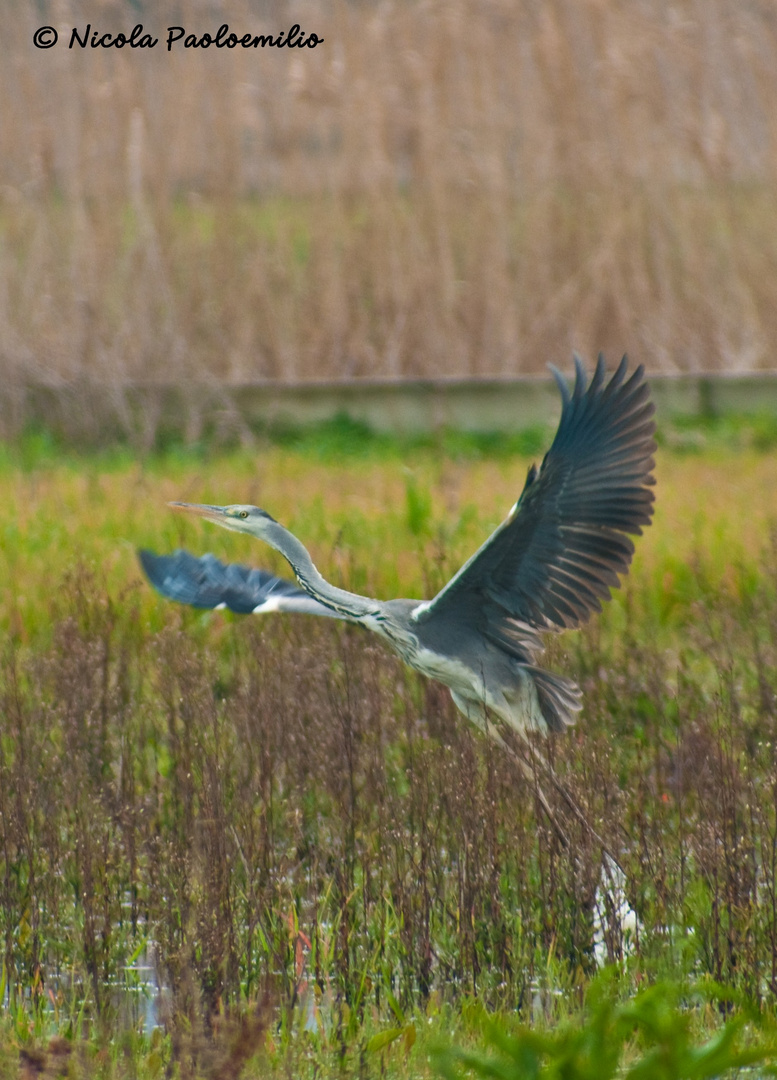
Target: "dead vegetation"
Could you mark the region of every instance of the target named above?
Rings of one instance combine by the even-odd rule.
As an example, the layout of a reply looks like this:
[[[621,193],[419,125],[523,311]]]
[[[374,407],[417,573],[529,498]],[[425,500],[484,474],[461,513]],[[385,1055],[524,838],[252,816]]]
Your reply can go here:
[[[64,38],[86,18],[78,5],[66,1],[18,7],[8,24],[1,80],[7,120],[0,133],[0,359],[6,431],[25,423],[25,387],[93,380],[114,386],[113,423],[122,428],[122,386],[143,380],[212,384],[252,380],[536,372],[574,347],[586,354],[629,351],[656,371],[769,368],[775,324],[777,129],[777,32],[770,3],[576,3],[350,3],[261,6],[244,0],[205,1],[186,10],[191,30],[215,32],[221,22],[259,32],[297,21],[326,39],[316,50],[164,50],[164,27],[182,20],[177,4],[106,3],[92,16],[95,26],[128,31],[137,19],[162,38],[155,50],[67,49]],[[30,45],[35,26],[49,21],[63,33],[59,46],[43,52]]]
[[[0,757],[0,928],[9,1000],[66,1010],[85,1000],[90,1022],[112,1024],[136,944],[148,938],[165,991],[159,1013],[187,1053],[241,1001],[260,1001],[290,1029],[311,1022],[333,1043],[351,1041],[363,1020],[426,1007],[430,999],[456,1004],[471,993],[490,1005],[531,1011],[538,991],[570,991],[594,966],[594,920],[600,854],[582,827],[565,851],[539,811],[534,792],[511,761],[461,721],[443,688],[417,680],[359,631],[302,620],[236,621],[227,635],[181,629],[177,611],[160,633],[148,634],[127,598],[116,606],[91,576],[78,574],[58,599],[51,646],[26,657],[11,645],[3,652]],[[651,976],[710,976],[766,1001],[777,993],[774,728],[777,646],[774,590],[754,590],[744,572],[734,589],[705,594],[705,567],[699,566],[697,594],[667,623],[648,584],[632,589],[622,631],[594,626],[562,661],[584,685],[587,709],[579,728],[549,744],[556,768],[627,871],[629,900],[640,920],[630,944],[632,970]],[[265,1028],[259,1012],[234,1045]],[[680,647],[666,643],[669,625],[686,640]]]

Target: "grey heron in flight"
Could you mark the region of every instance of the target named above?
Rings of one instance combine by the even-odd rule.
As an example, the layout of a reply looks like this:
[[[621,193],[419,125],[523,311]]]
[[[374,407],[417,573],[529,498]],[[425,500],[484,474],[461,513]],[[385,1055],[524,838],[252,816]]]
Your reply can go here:
[[[281,553],[290,564],[302,589],[262,571],[223,565],[210,554],[198,559],[182,551],[167,557],[141,551],[140,560],[152,584],[165,596],[202,608],[225,606],[240,612],[291,611],[334,617],[361,624],[385,639],[409,666],[447,685],[458,708],[473,722],[499,738],[499,724],[518,731],[562,731],[581,707],[581,691],[572,680],[537,665],[543,646],[541,634],[582,626],[620,584],[635,551],[631,537],[650,524],[653,511],[654,409],[641,365],[628,377],[626,355],[608,382],[602,355],[589,385],[580,359],[575,356],[576,380],[571,392],[561,373],[551,367],[562,396],[561,423],[540,467],[530,466],[523,492],[502,523],[432,600],[377,600],[336,588],[322,577],[302,543],[264,510],[250,505],[217,506],[171,502],[173,508],[259,538]]]

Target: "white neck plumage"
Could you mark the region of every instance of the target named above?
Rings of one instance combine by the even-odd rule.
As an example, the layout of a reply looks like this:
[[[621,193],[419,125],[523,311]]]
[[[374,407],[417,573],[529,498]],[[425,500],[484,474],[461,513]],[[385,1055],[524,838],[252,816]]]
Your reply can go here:
[[[302,543],[282,525],[274,521],[266,524],[262,530],[261,538],[281,554],[290,564],[301,586],[314,598],[345,618],[358,619],[377,614],[381,608],[379,602],[335,587],[322,576],[315,566],[309,553]]]

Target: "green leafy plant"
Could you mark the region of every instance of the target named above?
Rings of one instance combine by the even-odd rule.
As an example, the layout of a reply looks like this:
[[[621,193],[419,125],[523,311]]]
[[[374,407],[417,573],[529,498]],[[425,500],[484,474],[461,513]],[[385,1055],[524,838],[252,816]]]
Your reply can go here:
[[[632,1080],[707,1080],[745,1067],[760,1066],[760,1075],[776,1075],[777,1069],[769,1063],[777,1059],[777,1033],[773,1023],[743,1001],[738,1001],[737,1008],[709,1038],[698,1037],[694,1029],[702,1006],[714,1004],[723,1009],[730,1008],[735,995],[714,984],[698,986],[688,992],[678,985],[664,982],[653,985],[625,1002],[617,1002],[617,985],[610,968],[593,981],[588,992],[582,1018],[562,1024],[552,1032],[521,1025],[511,1030],[504,1021],[486,1017],[482,1023],[487,1052],[451,1047],[437,1049],[433,1059],[444,1080],[460,1080],[469,1075],[496,1080],[607,1080],[616,1076]]]

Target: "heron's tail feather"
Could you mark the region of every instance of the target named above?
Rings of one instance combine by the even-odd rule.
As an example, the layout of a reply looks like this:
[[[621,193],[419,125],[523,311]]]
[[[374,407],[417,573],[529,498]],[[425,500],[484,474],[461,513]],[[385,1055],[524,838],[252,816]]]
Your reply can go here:
[[[526,672],[531,676],[536,689],[540,710],[547,725],[548,731],[559,732],[564,730],[575,722],[575,715],[582,707],[582,692],[573,680],[539,667],[525,665]]]

